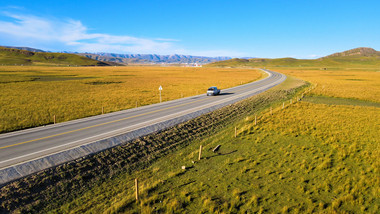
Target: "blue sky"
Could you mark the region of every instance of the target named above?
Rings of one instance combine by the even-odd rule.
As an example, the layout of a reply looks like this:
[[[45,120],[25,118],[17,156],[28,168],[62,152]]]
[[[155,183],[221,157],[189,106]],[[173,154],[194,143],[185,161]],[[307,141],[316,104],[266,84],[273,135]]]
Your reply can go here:
[[[178,54],[210,56],[251,57],[262,57],[275,58],[279,57],[316,58],[336,52],[359,47],[370,47],[380,50],[380,1],[376,0],[353,1],[349,0],[279,0],[275,1],[203,0],[179,0],[167,1],[159,0],[123,1],[111,0],[107,1],[91,0],[74,1],[70,0],[43,1],[38,0],[0,0],[0,45],[32,47],[52,51],[102,52],[127,53]]]

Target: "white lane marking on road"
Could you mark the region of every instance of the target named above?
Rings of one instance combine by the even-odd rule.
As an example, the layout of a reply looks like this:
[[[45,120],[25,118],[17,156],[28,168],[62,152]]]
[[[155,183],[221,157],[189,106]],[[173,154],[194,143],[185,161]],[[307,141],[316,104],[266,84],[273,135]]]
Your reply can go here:
[[[192,98],[202,96],[200,95],[195,95],[195,96],[174,100],[168,101],[161,103],[155,103],[150,105],[144,106],[137,108],[128,109],[110,113],[99,115],[83,118],[64,122],[55,124],[49,124],[49,125],[30,128],[23,130],[15,131],[13,132],[0,134],[0,139],[2,139],[19,135],[32,133],[36,131],[53,129],[54,128],[65,126],[76,124],[78,124],[82,122],[87,122],[95,119],[99,119],[112,116],[118,116],[123,114],[132,112],[152,107],[153,106],[159,106],[166,105],[170,104],[179,100],[192,99]],[[266,77],[257,81],[251,82],[247,84],[243,85],[241,85],[226,89],[223,91],[228,91],[236,89],[243,87],[247,87],[249,88],[251,84],[258,84],[269,79],[273,74],[269,72],[264,69],[260,69],[268,74],[268,77]]]
[[[226,102],[243,97],[249,94],[254,93],[263,89],[264,88],[277,84],[282,78],[269,85],[263,86],[252,91],[246,92],[238,96],[230,97],[223,99],[219,100],[219,101],[207,104],[188,110],[186,110],[169,115],[158,118],[148,121],[143,122],[132,126],[126,127],[101,134],[83,139],[64,144],[35,152],[20,156],[2,161],[0,161],[0,164],[8,162],[40,153],[74,144],[75,144],[81,141],[86,141],[92,138],[98,138],[102,136],[111,135],[113,136],[109,136],[98,139],[96,141],[104,140],[104,139],[117,136],[117,135],[111,133],[117,133],[122,131],[126,131],[126,129],[131,132],[144,127],[139,127],[137,126],[142,126],[144,124],[149,124],[154,125],[158,123],[163,122],[165,118],[173,119],[179,116],[192,113],[206,108],[221,104],[221,103]],[[81,146],[87,145],[95,141],[92,141],[85,144],[79,145],[70,149],[77,148]],[[55,153],[49,154],[36,158],[37,159],[50,155],[65,151],[67,151],[63,150]],[[139,128],[132,129],[133,127],[137,127]],[[5,168],[12,167],[10,166],[6,166]],[[27,160],[30,161],[32,160]],[[16,163],[19,164],[21,163]]]

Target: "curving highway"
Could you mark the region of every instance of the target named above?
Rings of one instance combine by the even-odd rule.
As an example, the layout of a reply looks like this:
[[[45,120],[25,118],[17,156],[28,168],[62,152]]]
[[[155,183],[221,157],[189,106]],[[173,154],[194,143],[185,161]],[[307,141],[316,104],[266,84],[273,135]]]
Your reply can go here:
[[[222,89],[220,96],[207,96],[204,94],[137,108],[97,116],[51,125],[13,132],[0,135],[0,171],[30,161],[39,159],[64,151],[79,147],[134,131],[170,120],[176,119],[195,112],[199,112],[205,109],[215,109],[267,90],[281,83],[286,79],[285,75],[272,71],[261,69],[265,72],[269,74],[268,77],[258,81],[227,89]]]

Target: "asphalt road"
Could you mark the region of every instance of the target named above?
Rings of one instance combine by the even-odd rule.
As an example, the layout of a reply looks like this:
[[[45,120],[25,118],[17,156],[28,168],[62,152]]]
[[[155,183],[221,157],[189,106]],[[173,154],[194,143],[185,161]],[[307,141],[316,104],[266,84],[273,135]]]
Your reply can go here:
[[[264,70],[270,74],[267,78],[258,81],[228,89],[222,89],[221,94],[217,96],[206,96],[206,88],[204,94],[137,108],[82,119],[40,127],[13,132],[0,135],[0,169],[2,169],[59,152],[115,136],[157,123],[179,117],[206,108],[208,108],[243,97],[256,94],[275,86],[285,80],[285,76],[275,72]]]

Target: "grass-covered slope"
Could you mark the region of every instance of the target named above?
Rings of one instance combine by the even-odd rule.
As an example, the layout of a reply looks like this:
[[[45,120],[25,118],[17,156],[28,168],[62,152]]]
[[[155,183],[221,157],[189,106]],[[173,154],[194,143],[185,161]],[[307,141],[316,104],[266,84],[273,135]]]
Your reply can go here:
[[[290,103],[289,97],[277,95],[283,93],[297,97],[298,94],[290,93],[298,82],[291,78],[284,84],[260,98],[256,98],[240,103],[246,105],[248,101],[255,106],[251,112],[246,112],[244,119],[234,123],[227,123],[212,136],[193,140],[187,146],[167,155],[143,170],[123,174],[93,188],[76,199],[66,203],[54,212],[81,212],[132,213],[294,213],[379,213],[380,180],[378,176],[380,166],[378,161],[379,131],[376,125],[380,119],[379,108],[358,106],[353,103],[338,105],[315,104],[294,99]],[[140,201],[136,203],[134,192],[134,178],[140,178]],[[198,160],[199,145],[203,145],[202,160]],[[264,108],[263,103],[271,103],[272,115],[269,107]],[[211,152],[217,145],[221,145],[219,152]],[[233,136],[237,126],[237,138]],[[284,98],[286,107],[281,107]],[[255,124],[255,115],[257,115],[257,124]],[[236,106],[239,110],[243,106]],[[182,166],[188,168],[183,171]]]
[[[380,109],[376,106],[377,96],[369,96],[364,93],[369,88],[361,87],[364,81],[351,81],[365,78],[370,74],[373,81],[365,84],[372,87],[373,94],[378,94],[380,73],[371,71],[332,71],[284,69],[286,73],[303,78],[315,84],[306,90],[302,81],[289,77],[286,82],[267,92],[177,126],[157,134],[148,136],[87,158],[71,162],[55,168],[44,171],[9,184],[0,189],[0,212],[14,211],[23,213],[36,212],[67,213],[189,213],[367,213],[378,213],[380,201],[379,156],[379,134]],[[140,200],[135,202],[134,178],[139,178]],[[202,159],[198,160],[199,145],[203,146]],[[218,145],[222,145],[218,152],[211,151]],[[343,101],[330,96],[347,97]],[[306,93],[304,99],[298,100],[302,92]],[[359,103],[356,99],[364,99],[369,101]],[[351,87],[359,92],[351,94]],[[236,127],[238,137],[234,137]],[[351,82],[362,82],[357,85]],[[325,97],[318,99],[317,95]]]
[[[69,66],[67,65],[74,66],[103,66],[110,64],[106,63],[73,54],[61,53],[34,52],[25,50],[14,49],[12,48],[0,47],[0,65],[54,65]]]
[[[380,66],[380,52],[370,48],[358,48],[339,53],[337,53],[324,57],[317,59],[306,59],[284,58],[271,59],[263,58],[241,59],[236,58],[229,60],[212,63],[206,66],[215,67],[316,67],[324,69],[326,68],[349,67],[363,67]]]

